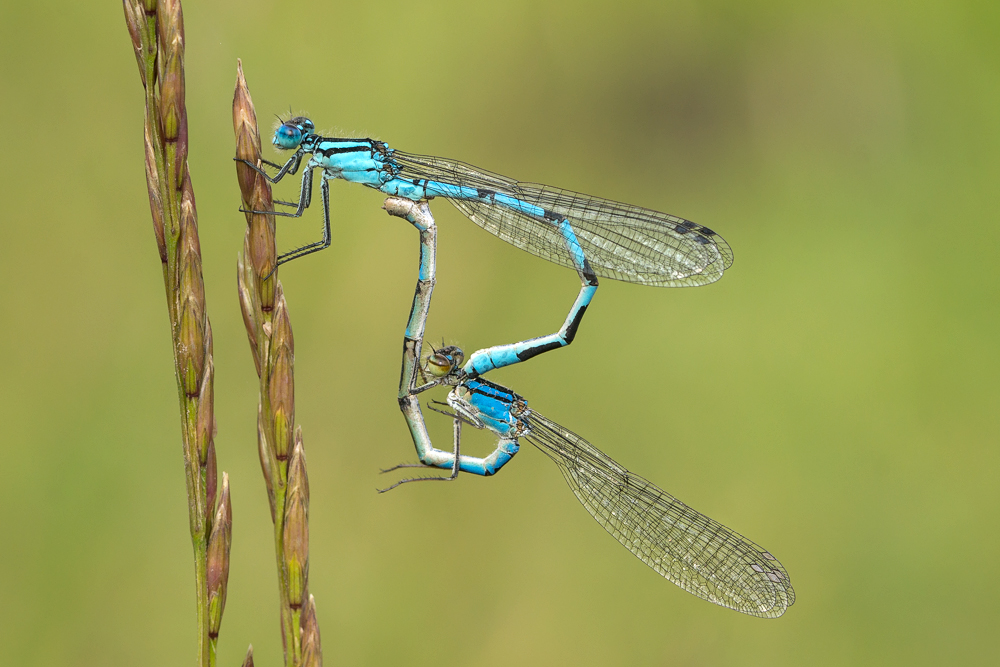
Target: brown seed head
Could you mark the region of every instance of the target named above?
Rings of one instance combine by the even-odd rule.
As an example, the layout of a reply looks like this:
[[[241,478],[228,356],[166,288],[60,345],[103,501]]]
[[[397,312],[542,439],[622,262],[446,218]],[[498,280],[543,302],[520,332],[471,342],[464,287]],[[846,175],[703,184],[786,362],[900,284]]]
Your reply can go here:
[[[243,73],[241,60],[238,60],[238,71],[233,103],[233,120],[236,143],[236,157],[260,166],[261,144],[255,112]],[[253,195],[258,180],[263,180],[257,172],[244,163],[236,162],[238,180],[243,200],[244,208],[252,209]]]
[[[209,596],[209,635],[214,638],[218,635],[225,603],[229,571],[232,525],[232,517],[228,475],[223,472],[222,483],[222,491],[208,547],[207,562],[207,584]]]
[[[274,303],[275,280],[273,276],[267,281],[261,280],[270,274],[276,265],[276,254],[274,242],[274,220],[272,215],[253,214],[247,213],[248,233],[250,241],[250,251],[247,255],[257,276],[260,280],[261,304],[263,312],[270,312]],[[261,145],[254,108],[242,70],[242,63],[238,60],[238,73],[233,102],[233,121],[236,140],[236,158],[261,166]],[[236,161],[236,168],[244,208],[249,210],[272,211],[273,207],[270,184],[263,177],[245,163]]]
[[[215,431],[214,410],[214,365],[211,355],[207,353],[205,361],[204,371],[200,388],[195,427],[196,437],[196,444],[199,455],[199,461],[202,466],[206,465],[208,450],[213,440]]]
[[[310,595],[303,611],[300,624],[301,628],[301,647],[302,657],[299,667],[322,667],[322,658],[320,633],[316,616],[316,608],[314,596]]]
[[[181,210],[181,233],[178,250],[178,268],[180,279],[179,291],[182,298],[191,298],[199,312],[204,313],[206,309],[201,257],[197,229],[193,214],[193,200],[189,202],[182,201]]]
[[[160,82],[160,123],[163,139],[166,144],[175,143],[174,178],[179,187],[186,173],[187,141],[187,120],[185,107],[184,58],[185,43],[181,5],[180,0],[160,0],[157,7],[159,42],[161,49],[162,76]]]
[[[300,606],[304,601],[307,586],[308,570],[308,547],[309,543],[308,522],[309,493],[304,451],[301,440],[301,430],[299,429],[288,472],[288,489],[286,500],[283,540],[284,557],[287,573],[290,605],[294,608]]]
[[[217,488],[217,463],[214,442],[210,442],[208,447],[206,461],[204,466],[206,470],[206,503],[205,507],[206,525],[211,526],[214,512]]]
[[[294,417],[294,362],[293,341],[286,303],[284,297],[280,295],[272,322],[274,327],[271,340],[269,365],[270,369],[269,390],[269,397],[273,418],[275,452],[279,460],[285,459],[291,450],[293,433]]]
[[[243,319],[255,365],[257,376],[261,375],[261,370],[258,323],[263,320],[263,314],[260,309],[256,289],[251,289],[250,285],[256,285],[255,275],[249,270],[244,260],[249,251],[248,238],[244,239],[244,251],[238,257],[237,273],[238,287],[238,292]]]
[[[189,397],[197,396],[200,388],[204,358],[204,337],[200,310],[193,298],[186,298],[182,304],[178,335],[178,346],[176,354],[178,365],[181,370],[183,387]]]
[[[137,61],[139,69],[141,80],[144,87],[146,86],[146,76],[144,56],[144,50],[142,42],[142,25],[145,19],[144,14],[140,6],[132,0],[123,0],[123,6],[125,14],[126,23]]]
[[[287,347],[294,356],[294,340],[288,312],[287,302],[283,296],[283,292],[279,286],[276,295],[276,308],[272,320],[271,347],[273,349],[277,347]]]
[[[160,121],[163,140],[167,142],[176,141],[180,133],[181,117],[184,111],[184,82],[182,52],[176,49],[167,51],[164,55],[166,64],[161,85],[160,114]]]
[[[291,445],[292,429],[294,419],[293,388],[291,381],[291,362],[286,352],[279,355],[274,366],[269,388],[273,413],[273,434],[276,457],[280,460],[286,460]]]
[[[261,408],[258,405],[258,450],[261,467],[265,482],[273,524],[276,518],[276,513],[275,485],[281,486],[280,476],[276,474],[278,464],[273,452],[267,443]]]
[[[310,491],[306,463],[306,458],[304,452],[304,445],[301,425],[295,429],[295,439],[292,458],[289,463],[288,474],[288,483],[289,493],[294,491],[300,494],[303,502],[307,510],[310,502]]]
[[[197,222],[197,212],[193,188],[189,174],[185,171],[184,179],[181,185],[180,222],[182,236],[187,237],[186,243],[190,244],[195,248],[200,258],[200,242],[198,237]]]
[[[155,67],[158,50],[157,39],[157,17],[155,0],[124,0],[127,8],[127,21],[131,21],[130,32],[132,27],[136,28],[142,53],[137,52],[142,83],[148,92],[150,86],[156,84],[152,79],[156,76]],[[151,8],[147,7],[151,4]]]
[[[275,236],[273,223],[268,220],[268,216],[253,214],[251,218],[248,234],[251,252],[249,256],[258,279],[261,308],[265,312],[272,312],[274,305],[277,273],[275,269],[276,263]]]
[[[161,185],[156,164],[156,158],[152,142],[147,110],[147,122],[145,123],[144,134],[146,173],[147,187],[155,235],[161,262],[165,264],[167,260],[167,251],[164,237],[163,206],[160,190]]]

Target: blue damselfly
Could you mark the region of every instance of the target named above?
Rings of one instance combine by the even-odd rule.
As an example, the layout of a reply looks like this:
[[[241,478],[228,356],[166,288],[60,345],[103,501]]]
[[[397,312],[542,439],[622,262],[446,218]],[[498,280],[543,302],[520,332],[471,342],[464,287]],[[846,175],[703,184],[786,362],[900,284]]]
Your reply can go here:
[[[303,169],[298,202],[274,202],[296,209],[292,212],[274,212],[276,216],[300,217],[311,202],[314,169],[322,169],[323,226],[322,239],[278,256],[278,265],[330,246],[329,181],[338,179],[358,183],[392,196],[420,201],[442,196],[476,224],[501,239],[536,256],[576,270],[582,283],[581,290],[559,332],[527,341],[484,350],[471,356],[466,364],[466,373],[481,373],[518,362],[571,343],[602,277],[653,286],[701,286],[718,280],[734,259],[727,242],[711,229],[682,218],[647,209],[540,184],[523,183],[459,161],[402,152],[374,139],[330,138],[317,135],[312,120],[299,116],[284,121],[276,130],[272,143],[279,149],[295,151],[283,165],[264,162],[279,170],[271,177],[257,165],[249,165],[276,184],[286,175],[297,173],[306,155],[310,156]]]

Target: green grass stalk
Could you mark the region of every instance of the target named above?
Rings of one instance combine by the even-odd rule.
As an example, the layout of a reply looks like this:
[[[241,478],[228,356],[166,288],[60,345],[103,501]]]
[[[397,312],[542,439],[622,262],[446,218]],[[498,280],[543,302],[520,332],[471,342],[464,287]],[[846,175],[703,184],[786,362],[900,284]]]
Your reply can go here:
[[[155,237],[162,266],[172,338],[181,418],[183,453],[189,512],[189,525],[194,551],[198,640],[197,644],[198,666],[213,667],[227,587],[232,525],[228,478],[223,472],[222,493],[217,495],[217,464],[214,444],[215,430],[213,398],[212,332],[206,305],[194,193],[187,165],[188,139],[185,99],[183,17],[180,0],[123,0],[124,12],[146,96],[144,131],[146,176]]]
[[[238,259],[238,293],[253,358],[260,381],[260,396],[258,414],[258,450],[273,523],[279,587],[281,629],[286,667],[322,667],[320,640],[314,600],[308,591],[308,520],[309,490],[301,428],[294,428],[294,342],[286,303],[276,271],[274,215],[246,213],[247,227],[243,250]],[[236,157],[261,166],[261,145],[255,112],[242,70],[240,62],[233,105]],[[270,185],[265,178],[244,163],[235,162],[244,210],[273,211]]]

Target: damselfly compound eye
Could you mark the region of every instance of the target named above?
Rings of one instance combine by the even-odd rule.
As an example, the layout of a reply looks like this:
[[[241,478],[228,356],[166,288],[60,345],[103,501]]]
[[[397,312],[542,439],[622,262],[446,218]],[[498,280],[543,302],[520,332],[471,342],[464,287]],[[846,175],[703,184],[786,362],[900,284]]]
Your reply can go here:
[[[273,140],[273,144],[280,149],[293,149],[298,147],[301,142],[303,136],[302,132],[297,126],[286,123],[280,126],[275,132]]]
[[[464,354],[462,350],[455,346],[447,346],[435,351],[427,359],[424,366],[424,370],[429,374],[435,377],[445,377],[459,366],[464,359]]]

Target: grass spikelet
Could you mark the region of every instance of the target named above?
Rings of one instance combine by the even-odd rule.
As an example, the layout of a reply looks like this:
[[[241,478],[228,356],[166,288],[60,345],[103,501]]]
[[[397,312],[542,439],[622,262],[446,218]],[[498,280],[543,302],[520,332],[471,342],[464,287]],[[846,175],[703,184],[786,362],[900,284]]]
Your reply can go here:
[[[313,596],[309,595],[302,617],[302,656],[301,667],[322,667],[322,657],[320,636],[318,624],[316,617],[315,601]]]

